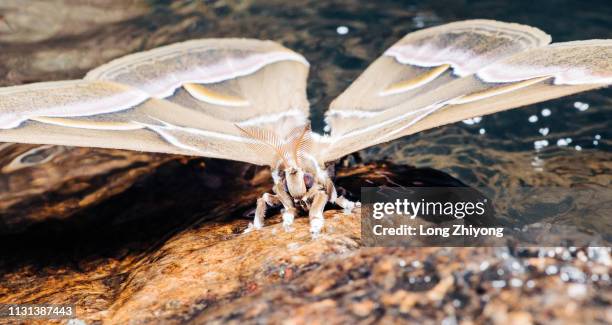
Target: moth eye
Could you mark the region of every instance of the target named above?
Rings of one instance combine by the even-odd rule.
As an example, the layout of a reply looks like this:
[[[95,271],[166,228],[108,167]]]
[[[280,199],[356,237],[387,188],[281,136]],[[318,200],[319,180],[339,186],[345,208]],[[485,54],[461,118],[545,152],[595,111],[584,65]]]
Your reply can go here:
[[[309,173],[305,173],[304,176],[304,180],[306,187],[311,188],[314,182],[314,178],[313,175]]]

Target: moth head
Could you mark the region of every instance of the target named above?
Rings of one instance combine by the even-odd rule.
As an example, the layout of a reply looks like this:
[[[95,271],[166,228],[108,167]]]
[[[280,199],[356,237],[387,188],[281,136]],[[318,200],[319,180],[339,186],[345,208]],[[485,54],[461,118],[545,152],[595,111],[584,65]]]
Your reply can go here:
[[[287,132],[280,135],[273,130],[265,128],[250,126],[246,127],[236,124],[236,127],[244,134],[253,139],[258,141],[251,146],[258,154],[269,154],[271,148],[273,153],[271,166],[275,166],[281,170],[285,170],[303,168],[304,155],[308,153],[311,149],[311,141],[312,143],[310,124],[300,124],[294,127]]]
[[[294,198],[298,199],[302,197],[306,194],[307,190],[305,179],[305,174],[302,168],[295,166],[291,166],[284,169],[285,178],[288,192]]]

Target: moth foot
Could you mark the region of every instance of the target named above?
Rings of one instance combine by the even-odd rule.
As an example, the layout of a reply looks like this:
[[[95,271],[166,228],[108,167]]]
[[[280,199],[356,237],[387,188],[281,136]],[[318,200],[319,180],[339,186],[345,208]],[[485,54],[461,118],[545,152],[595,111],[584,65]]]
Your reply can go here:
[[[253,223],[250,222],[247,227],[243,232],[243,234],[246,234],[252,232],[254,230],[255,230]]]
[[[357,201],[355,202],[347,201],[347,202],[345,205],[343,210],[344,214],[350,214],[355,208],[359,208],[361,207],[361,203]]]
[[[292,227],[294,220],[294,214],[288,212],[284,212],[282,215],[283,224],[283,229],[287,232],[291,232],[295,229]]]
[[[250,222],[247,227],[243,232],[244,233],[250,233],[250,232],[262,229],[263,225],[261,223],[255,222],[256,223]]]
[[[324,220],[322,215],[321,215],[314,218],[312,218],[310,222],[310,232],[313,239],[316,239],[320,234],[323,228],[324,224]]]

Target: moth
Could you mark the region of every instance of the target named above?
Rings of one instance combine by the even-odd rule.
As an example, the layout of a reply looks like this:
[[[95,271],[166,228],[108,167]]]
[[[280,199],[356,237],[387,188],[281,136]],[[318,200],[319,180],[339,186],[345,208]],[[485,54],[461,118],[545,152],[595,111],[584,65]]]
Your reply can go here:
[[[110,148],[189,155],[233,160],[271,167],[274,184],[272,193],[265,193],[257,202],[255,217],[248,230],[262,228],[267,206],[282,206],[283,227],[290,229],[295,216],[302,211],[308,212],[311,234],[318,235],[324,226],[323,211],[328,201],[349,211],[359,205],[337,194],[326,165],[344,156],[365,148],[442,125],[609,85],[612,81],[612,40],[591,40],[549,44],[552,38],[539,29],[523,25],[487,20],[470,20],[451,23],[410,33],[389,48],[330,105],[325,117],[330,133],[322,135],[311,131],[306,86],[309,64],[305,58],[275,42],[250,39],[205,39],[188,41],[125,56],[90,71],[83,79],[29,84],[0,89],[0,141],[26,143]]]

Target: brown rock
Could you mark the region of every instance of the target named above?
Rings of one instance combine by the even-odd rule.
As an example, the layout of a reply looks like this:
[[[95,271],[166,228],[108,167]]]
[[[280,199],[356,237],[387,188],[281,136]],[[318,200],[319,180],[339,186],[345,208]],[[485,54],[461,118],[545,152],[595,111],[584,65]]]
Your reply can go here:
[[[376,306],[376,305],[373,301],[369,300],[365,300],[363,301],[354,303],[351,307],[351,311],[357,316],[361,317],[365,317],[369,316]]]

